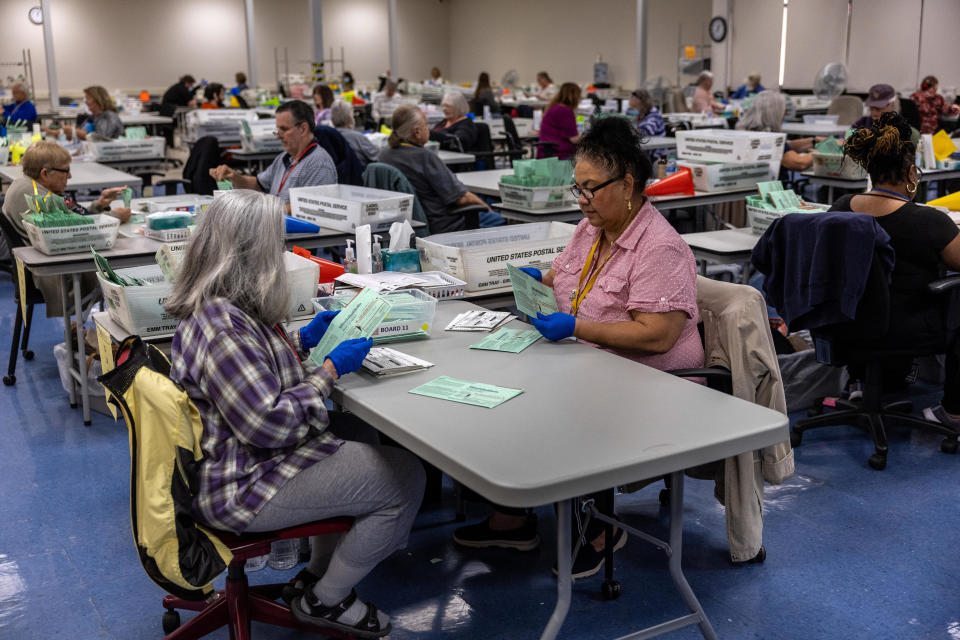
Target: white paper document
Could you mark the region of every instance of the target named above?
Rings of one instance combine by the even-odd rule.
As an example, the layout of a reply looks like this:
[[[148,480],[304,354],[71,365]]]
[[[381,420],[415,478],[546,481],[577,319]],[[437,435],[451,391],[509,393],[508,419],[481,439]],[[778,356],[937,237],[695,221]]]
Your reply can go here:
[[[429,362],[387,347],[373,347],[363,362],[363,369],[379,377],[383,377],[427,369],[434,364]]]
[[[457,315],[445,328],[445,330],[452,331],[491,331],[517,317],[507,312],[500,312],[485,310],[472,310]]]

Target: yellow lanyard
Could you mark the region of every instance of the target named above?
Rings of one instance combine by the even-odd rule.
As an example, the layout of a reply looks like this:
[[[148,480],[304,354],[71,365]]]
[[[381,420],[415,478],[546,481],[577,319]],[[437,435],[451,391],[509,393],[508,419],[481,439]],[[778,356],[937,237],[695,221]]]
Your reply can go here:
[[[591,249],[588,255],[580,276],[577,290],[574,291],[571,299],[572,315],[577,316],[578,312],[583,300],[593,287],[601,271],[614,252],[614,246],[611,245],[610,251],[604,260],[598,266],[596,270],[584,286],[584,281],[590,272],[594,256],[599,245],[603,237],[603,232],[601,231]]]

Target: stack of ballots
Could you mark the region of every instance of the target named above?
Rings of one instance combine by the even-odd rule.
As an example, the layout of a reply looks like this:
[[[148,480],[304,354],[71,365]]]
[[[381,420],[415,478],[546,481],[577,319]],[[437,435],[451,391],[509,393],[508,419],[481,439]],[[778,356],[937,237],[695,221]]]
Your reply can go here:
[[[533,160],[516,160],[513,165],[514,173],[501,176],[499,182],[500,197],[503,203],[531,209],[541,209],[560,205],[573,200],[568,188],[573,180],[573,167],[570,161],[553,157]]]
[[[784,189],[780,181],[771,181],[757,184],[758,194],[745,196],[747,217],[754,232],[761,235],[774,220],[789,213],[814,213],[826,211],[829,207],[821,204],[805,202],[791,190]]]

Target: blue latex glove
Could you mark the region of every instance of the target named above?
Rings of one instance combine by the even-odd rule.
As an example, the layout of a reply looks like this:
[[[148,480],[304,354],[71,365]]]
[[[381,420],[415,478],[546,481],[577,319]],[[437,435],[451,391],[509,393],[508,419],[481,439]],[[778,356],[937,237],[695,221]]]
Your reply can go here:
[[[373,343],[371,338],[358,338],[341,342],[336,348],[327,355],[327,359],[331,360],[337,372],[338,376],[342,376],[346,374],[357,370],[362,366],[362,362],[369,352]]]
[[[576,323],[576,318],[569,314],[557,312],[548,315],[538,312],[536,319],[531,318],[531,322],[542,335],[549,340],[554,341],[558,341],[564,339],[573,335]]]
[[[542,282],[542,274],[540,270],[536,268],[532,267],[521,267],[519,270],[529,275],[534,278],[539,282]]]
[[[91,133],[95,132],[95,123],[89,121],[85,123],[85,130],[87,133]]]
[[[316,315],[312,321],[307,325],[300,328],[299,333],[302,348],[306,351],[310,350],[317,345],[328,328],[336,315],[340,313],[340,309],[333,311],[324,311]]]

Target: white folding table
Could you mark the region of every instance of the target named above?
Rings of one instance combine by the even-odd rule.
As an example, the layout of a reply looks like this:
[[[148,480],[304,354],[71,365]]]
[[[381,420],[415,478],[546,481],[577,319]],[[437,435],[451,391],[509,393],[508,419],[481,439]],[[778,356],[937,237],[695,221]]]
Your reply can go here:
[[[640,480],[672,474],[670,542],[656,541],[668,554],[671,577],[691,612],[628,637],[645,638],[696,623],[706,639],[717,637],[681,569],[683,469],[768,446],[787,439],[787,416],[580,343],[539,341],[519,354],[467,349],[482,337],[472,333],[433,331],[429,339],[404,343],[398,349],[436,365],[424,371],[379,380],[362,372],[339,379],[331,399],[432,464],[493,502],[518,508],[557,503],[558,602],[541,638],[555,639],[571,605],[570,549],[571,501],[575,497]],[[441,375],[521,389],[525,392],[492,410],[410,394],[409,390]],[[459,300],[439,304],[434,327],[443,327],[457,313],[477,307]],[[514,321],[513,328],[528,327]]]
[[[65,188],[69,191],[95,189],[102,189],[123,186],[130,186],[135,193],[139,193],[143,179],[99,163],[89,162],[73,162],[70,167],[71,175]],[[18,164],[9,166],[0,166],[0,182],[12,182],[23,175],[22,169]]]

